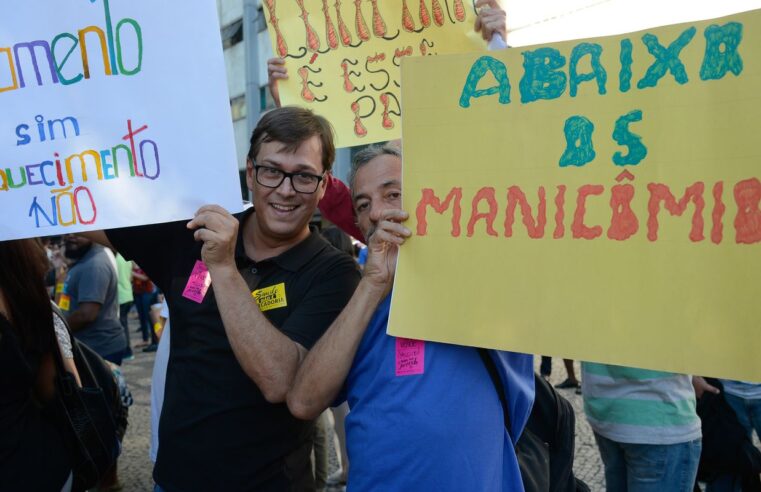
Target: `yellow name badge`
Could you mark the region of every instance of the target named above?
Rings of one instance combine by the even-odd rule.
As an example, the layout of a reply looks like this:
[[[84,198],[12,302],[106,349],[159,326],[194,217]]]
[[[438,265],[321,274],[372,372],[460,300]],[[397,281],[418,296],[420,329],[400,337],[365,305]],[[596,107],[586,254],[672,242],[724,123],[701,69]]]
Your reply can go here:
[[[287,306],[287,302],[284,283],[280,283],[275,285],[258,289],[252,292],[252,295],[255,299],[259,307],[262,312]]]
[[[62,294],[59,299],[58,304],[58,305],[61,310],[68,311],[70,308],[70,296],[66,294]]]

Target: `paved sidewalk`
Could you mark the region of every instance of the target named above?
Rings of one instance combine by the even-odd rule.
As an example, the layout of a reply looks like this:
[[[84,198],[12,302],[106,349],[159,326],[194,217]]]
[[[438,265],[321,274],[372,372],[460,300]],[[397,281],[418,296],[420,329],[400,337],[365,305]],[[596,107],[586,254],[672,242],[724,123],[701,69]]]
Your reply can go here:
[[[123,443],[123,449],[119,461],[118,476],[125,492],[145,492],[153,490],[152,470],[153,465],[149,458],[148,452],[150,444],[150,396],[151,378],[155,353],[144,353],[139,349],[134,348],[135,344],[141,341],[140,335],[134,331],[140,326],[136,319],[130,319],[130,329],[131,341],[135,356],[135,360],[122,362],[122,371],[131,391],[134,401],[129,410],[129,425]]]

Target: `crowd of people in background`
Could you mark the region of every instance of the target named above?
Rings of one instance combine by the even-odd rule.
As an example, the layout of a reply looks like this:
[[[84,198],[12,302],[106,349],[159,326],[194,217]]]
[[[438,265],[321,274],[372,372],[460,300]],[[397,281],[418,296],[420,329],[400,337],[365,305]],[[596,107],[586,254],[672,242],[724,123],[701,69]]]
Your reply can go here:
[[[48,238],[0,243],[0,490],[71,490],[74,478],[61,431],[45,410],[55,398],[56,370],[79,376],[71,352],[71,335],[111,363],[127,406],[130,393],[118,367],[134,359],[135,351],[156,352],[151,391],[151,457],[157,491],[226,490],[322,490],[330,484],[348,484],[350,490],[520,491],[528,488],[521,437],[531,417],[535,398],[534,363],[532,355],[394,338],[385,333],[397,253],[411,233],[403,224],[409,215],[401,209],[401,151],[398,143],[371,146],[357,153],[346,185],[329,174],[335,155],[331,123],[307,110],[285,107],[265,113],[251,136],[246,175],[254,206],[234,215],[215,205],[202,206],[192,220]],[[730,381],[585,362],[578,378],[572,360],[563,360],[568,375],[556,388],[582,394],[586,418],[594,431],[609,491],[693,491],[699,477],[712,492],[760,490],[758,470],[753,467],[752,432],[761,433],[761,383]],[[478,29],[488,41],[495,33],[506,39],[504,11],[492,0],[478,0]],[[280,58],[268,61],[271,94],[279,104],[277,82],[289,76]],[[335,431],[343,467],[333,477],[328,474],[327,449]],[[709,458],[718,445],[748,459],[747,468],[739,457],[725,466]],[[119,484],[116,463],[98,485],[99,490],[115,490]],[[130,320],[136,316],[141,343],[131,346]],[[317,208],[336,223],[314,224],[312,219]],[[552,359],[544,355],[538,370],[548,380]],[[734,425],[740,434],[714,432],[721,425]]]

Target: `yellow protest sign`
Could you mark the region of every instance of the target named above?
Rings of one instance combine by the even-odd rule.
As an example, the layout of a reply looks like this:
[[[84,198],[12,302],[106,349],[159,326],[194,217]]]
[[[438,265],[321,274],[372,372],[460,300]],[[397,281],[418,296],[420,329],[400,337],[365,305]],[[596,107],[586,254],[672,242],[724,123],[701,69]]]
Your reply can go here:
[[[400,60],[407,57],[483,50],[486,46],[479,33],[473,31],[476,14],[472,2],[463,0],[353,0],[262,0],[275,55],[285,58],[290,79],[278,83],[282,105],[299,105],[307,107],[324,116],[334,125],[337,135],[337,146],[344,147],[400,138]]]
[[[757,132],[761,126],[761,10],[714,20],[663,27],[633,34],[495,52],[404,60],[403,71],[404,204],[414,236],[401,248],[388,333],[393,335],[678,372],[761,381],[761,180],[761,148]]]

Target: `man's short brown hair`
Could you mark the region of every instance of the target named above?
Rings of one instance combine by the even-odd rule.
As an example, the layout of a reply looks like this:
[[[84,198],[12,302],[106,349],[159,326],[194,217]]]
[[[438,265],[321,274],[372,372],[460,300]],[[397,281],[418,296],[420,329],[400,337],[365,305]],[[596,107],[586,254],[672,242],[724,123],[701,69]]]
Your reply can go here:
[[[330,171],[335,157],[334,135],[333,129],[328,120],[307,109],[293,106],[287,106],[270,111],[263,115],[252,134],[250,141],[250,147],[247,158],[254,162],[263,143],[272,142],[279,142],[283,144],[286,151],[295,152],[302,143],[314,136],[318,136],[321,142],[322,158],[323,167],[325,172]]]

